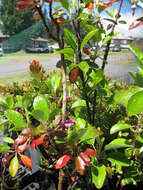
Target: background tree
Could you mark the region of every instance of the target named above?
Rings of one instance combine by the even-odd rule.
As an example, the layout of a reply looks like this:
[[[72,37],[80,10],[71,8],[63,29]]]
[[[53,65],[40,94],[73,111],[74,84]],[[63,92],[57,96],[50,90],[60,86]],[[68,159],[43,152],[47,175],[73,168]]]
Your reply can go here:
[[[33,15],[31,11],[32,10],[28,10],[22,11],[21,12],[16,10],[16,4],[17,0],[12,0],[14,1],[8,0],[2,0],[1,3],[0,11],[2,24],[2,32],[9,35],[13,35],[18,33],[32,25],[34,22]]]

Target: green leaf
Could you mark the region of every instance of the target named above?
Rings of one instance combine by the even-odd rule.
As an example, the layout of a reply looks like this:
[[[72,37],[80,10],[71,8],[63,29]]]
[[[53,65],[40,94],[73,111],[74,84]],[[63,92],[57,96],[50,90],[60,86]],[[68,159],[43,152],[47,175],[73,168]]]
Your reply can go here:
[[[75,122],[76,126],[80,129],[82,129],[83,127],[83,130],[86,126],[86,121],[85,120],[81,118],[77,118]]]
[[[82,51],[85,46],[88,42],[90,40],[98,33],[98,29],[95,30],[91,31],[84,37],[84,38],[81,44],[81,49],[80,47],[81,51]]]
[[[43,111],[39,110],[33,110],[32,112],[32,116],[37,120],[43,123],[47,121],[47,118]]]
[[[106,179],[106,168],[102,163],[101,165],[95,166],[92,167],[92,181],[95,185],[97,189],[101,189],[103,187],[105,179]]]
[[[14,104],[13,97],[11,96],[7,96],[6,100],[7,106],[8,104],[9,109],[12,109]]]
[[[69,130],[68,133],[67,143],[71,145],[75,144],[79,141],[81,137],[86,131],[86,129],[78,129],[78,130],[74,128],[73,130]]]
[[[44,117],[47,121],[49,117],[49,110],[47,102],[44,96],[40,95],[35,98],[33,103],[34,111],[41,112],[43,112],[44,116],[43,114],[43,119]]]
[[[2,138],[3,140],[4,141],[8,143],[13,144],[14,142],[14,140],[12,138],[8,137],[4,137]]]
[[[64,7],[68,12],[70,8],[70,2],[67,0],[61,0],[60,2],[63,8]]]
[[[126,24],[128,23],[124,20],[119,20],[119,23],[122,24]]]
[[[56,75],[52,76],[51,80],[51,84],[53,88],[55,93],[56,93],[57,89],[59,88],[61,80],[61,76],[59,75]]]
[[[88,72],[89,66],[87,62],[85,61],[83,61],[79,63],[78,66],[83,72],[85,74]]]
[[[130,116],[134,115],[139,114],[142,112],[143,112],[143,91],[139,91],[141,92],[138,92],[131,97],[128,102],[127,109],[129,117]]]
[[[0,97],[0,105],[4,105],[7,106],[7,104],[4,98],[5,97]]]
[[[119,131],[122,131],[126,129],[132,128],[132,126],[125,123],[118,123],[113,126],[112,127],[110,130],[110,134],[113,134]]]
[[[105,150],[109,150],[114,149],[123,148],[132,147],[131,143],[129,143],[126,139],[122,138],[119,138],[115,139],[105,146]]]
[[[72,48],[68,47],[66,47],[66,48],[58,50],[55,50],[54,53],[57,54],[62,54],[70,56],[74,56],[74,52]]]
[[[7,145],[0,145],[0,152],[5,152],[11,149],[10,148],[8,145]]]
[[[74,34],[67,29],[64,29],[65,37],[65,38],[67,45],[71,46],[75,51],[77,48],[76,38],[75,38]]]
[[[113,12],[108,9],[105,10],[108,15],[112,17],[114,17],[114,16]]]
[[[55,50],[54,53],[57,54],[64,54],[66,59],[72,62],[74,62],[74,50],[72,48],[68,47],[66,47],[66,48],[58,50]]]
[[[141,88],[133,86],[130,86],[128,89],[124,90],[120,90],[115,93],[115,97],[114,98],[115,102],[124,106],[127,107],[128,102],[131,96],[132,96],[136,93],[142,90],[141,89]]]
[[[22,98],[22,105],[26,108],[30,107],[32,103],[32,96],[31,95],[27,93],[28,94],[24,94],[24,96]]]
[[[10,130],[22,130],[24,127],[25,129],[25,127],[22,115],[18,112],[13,110],[7,110],[5,113],[5,114],[7,118],[11,123],[15,125],[15,127]]]
[[[134,46],[136,45],[132,44],[130,46],[131,51],[132,51],[139,61],[140,62],[140,66],[142,66],[143,68],[143,52],[142,54],[141,50],[138,50],[140,49]]]
[[[95,138],[99,137],[102,133],[103,134],[101,130],[99,130],[89,124],[88,125],[86,129],[85,127],[86,130],[84,134],[80,137],[80,141],[82,142],[86,142],[85,143],[93,145],[95,141]]]
[[[90,77],[92,78],[92,82],[93,82],[95,86],[102,81],[102,80],[104,76],[103,70],[101,69],[97,69],[96,71],[92,70],[91,74],[90,72]]]
[[[72,104],[72,108],[71,106],[72,109],[78,107],[85,107],[86,105],[86,104],[85,100],[82,100],[80,99],[78,100]]]
[[[104,39],[102,43],[102,47],[103,46],[106,44],[108,44],[106,43],[112,39],[112,36],[111,35],[107,35]]]
[[[109,161],[114,165],[123,166],[128,167],[129,166],[129,162],[127,157],[122,153],[120,152],[111,152],[107,158],[108,162]]]
[[[19,165],[17,156],[15,156],[11,161],[9,167],[9,172],[12,177],[15,177],[17,173]]]

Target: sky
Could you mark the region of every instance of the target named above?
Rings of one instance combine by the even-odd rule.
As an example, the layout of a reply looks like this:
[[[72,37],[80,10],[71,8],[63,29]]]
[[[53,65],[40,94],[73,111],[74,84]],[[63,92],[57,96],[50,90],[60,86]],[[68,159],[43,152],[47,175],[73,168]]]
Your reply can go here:
[[[128,23],[126,24],[119,24],[116,28],[116,30],[120,32],[122,34],[128,36],[143,38],[143,26],[138,27],[137,29],[129,30],[128,29],[130,24],[136,19],[142,16],[143,16],[143,8],[140,7],[143,7],[143,3],[140,2],[139,6],[138,4],[136,10],[134,17],[133,15],[132,17],[132,11],[131,7],[130,0],[124,0],[123,3],[123,5],[121,11],[121,20],[124,20]],[[119,2],[115,3],[114,4],[110,9],[113,10],[114,8],[118,8],[119,6]],[[104,12],[103,17],[107,17],[107,14],[105,13]],[[105,25],[107,24],[106,22]]]

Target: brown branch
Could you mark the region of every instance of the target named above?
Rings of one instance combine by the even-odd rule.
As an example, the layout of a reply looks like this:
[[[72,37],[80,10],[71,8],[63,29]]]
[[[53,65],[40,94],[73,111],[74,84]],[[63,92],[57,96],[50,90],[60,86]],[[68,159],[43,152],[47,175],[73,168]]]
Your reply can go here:
[[[65,63],[64,54],[61,54],[61,61],[62,73],[62,77],[63,93],[63,97],[62,112],[62,123],[65,123],[66,118],[66,114],[67,98],[66,100],[67,94],[67,88],[66,73],[66,67]],[[60,37],[60,32],[61,30],[60,25],[55,21],[57,20],[53,18],[52,7],[52,0],[49,5],[49,14],[51,19],[53,23],[56,27],[57,39],[58,44],[60,49],[63,49],[64,47],[64,41],[63,37]]]
[[[106,65],[109,52],[110,48],[111,41],[112,39],[108,41],[106,49],[103,60],[102,68],[104,71],[105,65]],[[123,0],[120,0],[120,3],[117,15],[116,16],[115,22],[112,26],[111,33],[113,33],[115,29],[116,25],[117,22],[120,17],[121,7],[122,9]]]
[[[56,41],[57,41],[57,38],[51,33],[49,28],[45,19],[44,14],[43,14],[40,6],[35,6],[35,7],[39,14],[43,23],[48,34],[50,38],[51,38]]]
[[[58,185],[58,190],[63,190],[63,182],[64,174],[61,168],[59,171]]]

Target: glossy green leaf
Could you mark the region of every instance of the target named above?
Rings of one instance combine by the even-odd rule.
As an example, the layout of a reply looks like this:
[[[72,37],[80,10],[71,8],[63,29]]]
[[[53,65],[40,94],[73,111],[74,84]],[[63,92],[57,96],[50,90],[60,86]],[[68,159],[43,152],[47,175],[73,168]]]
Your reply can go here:
[[[39,110],[33,110],[32,113],[33,117],[37,120],[43,123],[47,121],[47,118],[43,111]]]
[[[95,166],[92,167],[92,181],[95,185],[97,189],[101,189],[103,187],[105,179],[106,179],[106,168],[102,163],[101,165]]]
[[[80,47],[81,51],[82,51],[85,46],[88,42],[90,40],[98,33],[98,29],[95,30],[91,31],[84,37],[84,38],[81,44],[81,49]]]
[[[6,100],[7,106],[8,104],[9,109],[12,109],[14,104],[13,97],[11,96],[7,96]]]
[[[2,138],[3,140],[4,141],[8,143],[13,144],[14,142],[14,140],[12,138],[8,137],[4,137]]]
[[[25,127],[22,115],[18,112],[13,110],[7,110],[5,113],[5,114],[7,118],[11,123],[15,125],[15,127],[10,130],[20,130],[24,128],[25,128]]]
[[[102,43],[103,46],[108,43],[108,40],[109,42],[112,38],[112,36],[108,35],[107,35],[104,39]]]
[[[79,63],[78,66],[83,72],[85,74],[88,72],[89,66],[87,62],[85,61],[83,61]]]
[[[32,103],[32,96],[31,95],[27,93],[28,94],[24,94],[24,96],[22,98],[22,105],[26,108],[30,107]]]
[[[86,121],[85,120],[81,118],[77,118],[75,122],[76,126],[80,129],[82,129],[83,127],[83,130],[86,126]]]
[[[53,76],[52,76],[51,81],[52,89],[53,87],[55,94],[60,85],[61,80],[61,76],[59,75],[55,75]]]
[[[82,142],[86,142],[85,143],[93,145],[95,141],[95,138],[99,137],[102,133],[102,131],[97,129],[89,124],[88,125],[86,129],[85,127],[86,130],[84,134],[80,137],[80,141]]]
[[[19,165],[17,156],[15,156],[11,161],[9,167],[9,172],[12,177],[15,177],[17,173]]]
[[[119,20],[119,23],[122,24],[126,24],[128,23],[124,20]]]
[[[131,51],[132,51],[139,61],[140,62],[140,66],[143,67],[143,55],[142,51],[133,44],[131,44],[130,47]]]
[[[115,95],[114,99],[117,104],[120,104],[126,107],[127,107],[128,102],[131,96],[132,96],[136,93],[142,90],[140,89],[142,88],[131,86],[129,87],[127,88],[129,89],[123,90],[118,90],[115,94]]]
[[[77,46],[76,39],[73,33],[68,30],[69,29],[64,29],[65,37],[65,38],[67,45],[69,45],[71,47],[75,50],[77,49]]]
[[[108,9],[105,10],[108,15],[112,17],[114,17],[114,15],[112,11]]]
[[[70,8],[70,2],[67,0],[64,0],[60,1],[61,4],[63,8],[65,8],[68,12]]]
[[[142,111],[143,113],[143,91],[139,91],[141,92],[138,92],[131,97],[128,102],[127,109],[129,117],[130,116],[140,114]]]
[[[78,107],[85,107],[86,105],[86,104],[85,100],[82,100],[81,99],[77,100],[77,101],[73,103],[72,108],[71,106],[72,109]]]
[[[114,149],[123,148],[132,147],[131,143],[129,143],[126,139],[122,138],[119,138],[115,139],[105,146],[105,150],[109,150]]]
[[[43,112],[44,116],[42,117],[45,118],[47,121],[49,117],[49,109],[48,104],[44,96],[40,95],[35,98],[33,103],[34,111],[38,111],[36,112],[40,111],[38,112]]]
[[[72,48],[68,47],[66,47],[66,48],[58,50],[55,50],[54,53],[57,54],[64,54],[65,58],[70,61],[73,62],[74,62],[74,50]]]
[[[113,134],[117,132],[122,131],[127,129],[132,128],[132,126],[125,123],[118,123],[113,126],[112,127],[110,130],[110,134]]]
[[[0,152],[5,152],[11,149],[10,148],[8,145],[7,145],[0,145]]]
[[[129,160],[128,159],[123,153],[119,152],[111,152],[107,158],[108,162],[109,161],[114,165],[123,166],[128,167],[129,165]]]
[[[90,74],[91,79],[92,77],[92,82],[93,82],[95,86],[102,81],[102,80],[104,76],[103,70],[101,69],[99,69],[95,71],[93,69],[92,72]]]

